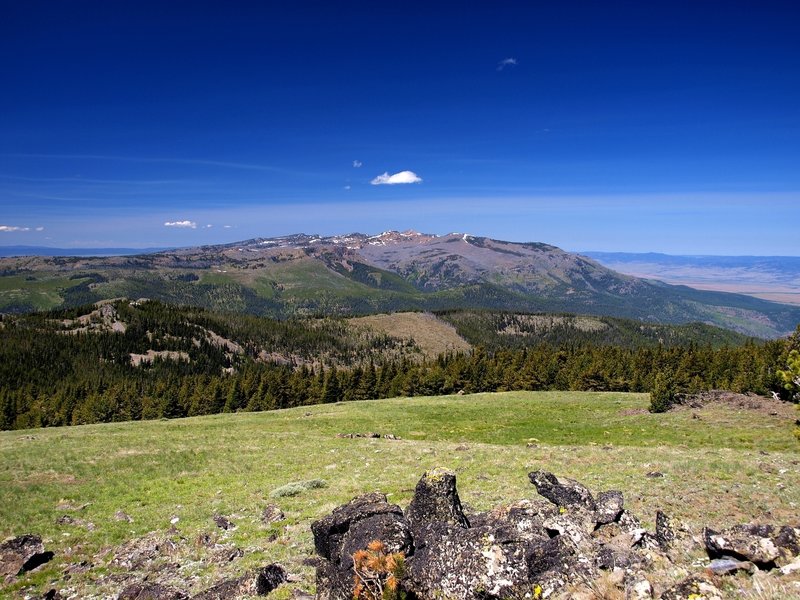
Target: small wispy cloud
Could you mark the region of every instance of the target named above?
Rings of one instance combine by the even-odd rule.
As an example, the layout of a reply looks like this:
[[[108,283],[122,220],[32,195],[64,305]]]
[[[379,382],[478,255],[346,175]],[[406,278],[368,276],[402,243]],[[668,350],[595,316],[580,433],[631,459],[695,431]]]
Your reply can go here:
[[[351,184],[350,186],[349,184],[344,186],[344,190],[350,190],[351,188]]]
[[[32,230],[30,227],[14,226],[4,225],[0,225],[0,232],[28,232]],[[38,231],[42,231],[45,229],[42,227],[37,227],[33,230]]]
[[[354,168],[359,168],[363,166],[363,162],[359,160],[354,160],[352,164]]]
[[[501,71],[508,67],[516,66],[518,64],[517,59],[512,57],[508,57],[498,62],[497,71]]]
[[[166,227],[186,228],[197,229],[197,223],[189,220],[184,220],[182,221],[165,222],[164,225]]]
[[[222,228],[229,229],[233,227],[232,225],[226,225],[228,224],[222,226],[224,227]]]
[[[370,183],[373,185],[389,185],[402,184],[421,183],[423,180],[414,172],[406,170],[390,175],[387,172],[372,179]]]

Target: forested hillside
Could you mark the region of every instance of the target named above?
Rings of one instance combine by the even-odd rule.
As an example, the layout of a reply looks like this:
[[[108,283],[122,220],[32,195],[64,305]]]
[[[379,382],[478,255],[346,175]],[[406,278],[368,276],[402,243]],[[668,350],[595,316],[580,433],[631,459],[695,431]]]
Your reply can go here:
[[[112,303],[24,316],[4,316],[0,322],[0,429],[187,416],[244,410],[255,411],[346,400],[509,390],[583,390],[650,391],[657,373],[667,373],[677,388],[689,391],[716,388],[763,393],[782,389],[777,371],[784,364],[788,345],[785,341],[755,342],[732,338],[719,347],[658,329],[652,330],[671,339],[669,344],[642,333],[642,337],[620,337],[626,323],[599,322],[616,328],[616,345],[604,344],[598,333],[586,338],[557,335],[536,339],[535,343],[501,345],[503,334],[481,336],[484,343],[469,351],[444,353],[434,359],[426,358],[413,341],[351,324],[345,319],[272,320],[258,317],[224,314],[154,302],[120,300]],[[470,335],[463,323],[499,318],[525,338],[524,324],[548,319],[592,329],[585,317],[448,314],[443,316]]]
[[[471,343],[491,349],[514,348],[526,348],[545,343],[553,345],[574,344],[610,345],[628,348],[662,346],[709,345],[715,348],[741,345],[753,340],[744,335],[702,323],[691,323],[683,325],[664,325],[610,317],[561,314],[533,314],[481,311],[446,311],[437,314],[441,319],[453,325],[459,334]]]

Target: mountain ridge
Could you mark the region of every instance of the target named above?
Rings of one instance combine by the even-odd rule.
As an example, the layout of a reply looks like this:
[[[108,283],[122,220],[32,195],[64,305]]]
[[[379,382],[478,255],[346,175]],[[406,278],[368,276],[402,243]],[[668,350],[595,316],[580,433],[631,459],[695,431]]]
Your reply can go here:
[[[510,242],[463,233],[436,235],[409,231],[385,231],[376,235],[357,233],[333,236],[299,234],[177,249],[127,256],[81,257],[24,257],[0,259],[0,311],[13,312],[69,306],[115,297],[146,297],[228,311],[283,317],[298,315],[350,315],[413,310],[479,309],[603,315],[664,323],[705,322],[764,339],[789,334],[800,320],[800,309],[736,294],[699,290],[652,281],[616,272],[587,257],[541,242]]]

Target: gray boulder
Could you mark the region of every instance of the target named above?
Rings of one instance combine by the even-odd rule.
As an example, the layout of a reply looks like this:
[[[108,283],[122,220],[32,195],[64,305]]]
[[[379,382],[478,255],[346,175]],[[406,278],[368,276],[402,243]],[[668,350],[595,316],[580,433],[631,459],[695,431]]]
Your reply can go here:
[[[529,480],[537,489],[538,493],[559,507],[569,507],[575,505],[581,505],[592,511],[596,510],[596,505],[593,496],[586,487],[576,481],[565,478],[559,478],[547,471],[539,470],[528,474]]]
[[[415,534],[431,523],[446,523],[465,528],[469,527],[469,522],[463,511],[456,486],[456,475],[451,471],[440,468],[435,468],[424,473],[416,486],[413,498],[405,514],[406,519],[411,529]]]
[[[385,495],[378,493],[370,493],[355,498],[349,503],[335,509],[330,515],[312,523],[311,527],[314,538],[316,552],[324,558],[330,560],[339,556],[345,535],[353,524],[373,516],[383,514],[394,514],[402,519],[403,513],[399,507],[388,503]]]
[[[530,576],[527,559],[528,542],[513,534],[512,528],[498,529],[486,526],[475,528],[468,528],[444,522],[435,522],[427,525],[419,537],[415,538],[416,546],[414,556],[409,562],[409,575],[405,583],[409,590],[421,598],[447,598],[460,599],[509,597],[513,589],[530,582]]]
[[[787,526],[778,527],[770,525],[743,524],[734,526],[720,532],[705,528],[704,537],[707,552],[711,558],[731,557],[753,563],[759,567],[769,569],[786,565],[795,557],[800,554],[800,529]]]
[[[619,491],[611,490],[613,491],[601,492],[596,499],[595,520],[597,524],[607,524],[616,521],[622,512],[624,503],[623,493]]]

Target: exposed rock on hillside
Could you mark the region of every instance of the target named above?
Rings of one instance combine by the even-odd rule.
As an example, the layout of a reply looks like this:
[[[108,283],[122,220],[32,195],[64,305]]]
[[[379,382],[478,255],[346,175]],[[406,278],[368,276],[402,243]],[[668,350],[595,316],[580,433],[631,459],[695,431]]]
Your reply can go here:
[[[6,541],[0,544],[0,578],[10,579],[21,573],[32,570],[52,559],[53,553],[45,550],[41,537],[34,535],[23,535]]]
[[[526,500],[475,515],[465,515],[458,496],[454,473],[438,468],[424,474],[405,513],[375,492],[357,498],[312,525],[317,553],[322,559],[317,569],[317,598],[321,600],[348,600],[354,597],[354,555],[361,556],[380,541],[388,553],[402,553],[404,567],[398,586],[409,599],[481,599],[561,597],[594,598],[591,585],[597,581],[612,582],[618,592],[610,597],[651,598],[660,590],[662,599],[723,598],[713,574],[768,569],[792,563],[800,552],[800,528],[742,525],[717,533],[707,529],[704,540],[710,557],[714,559],[707,574],[693,575],[667,589],[655,590],[649,575],[655,565],[669,564],[676,531],[667,515],[657,512],[655,533],[642,528],[638,519],[625,510],[622,492],[608,491],[594,496],[583,484],[542,471],[531,472],[528,477],[547,502]],[[383,576],[400,577],[387,571]]]

